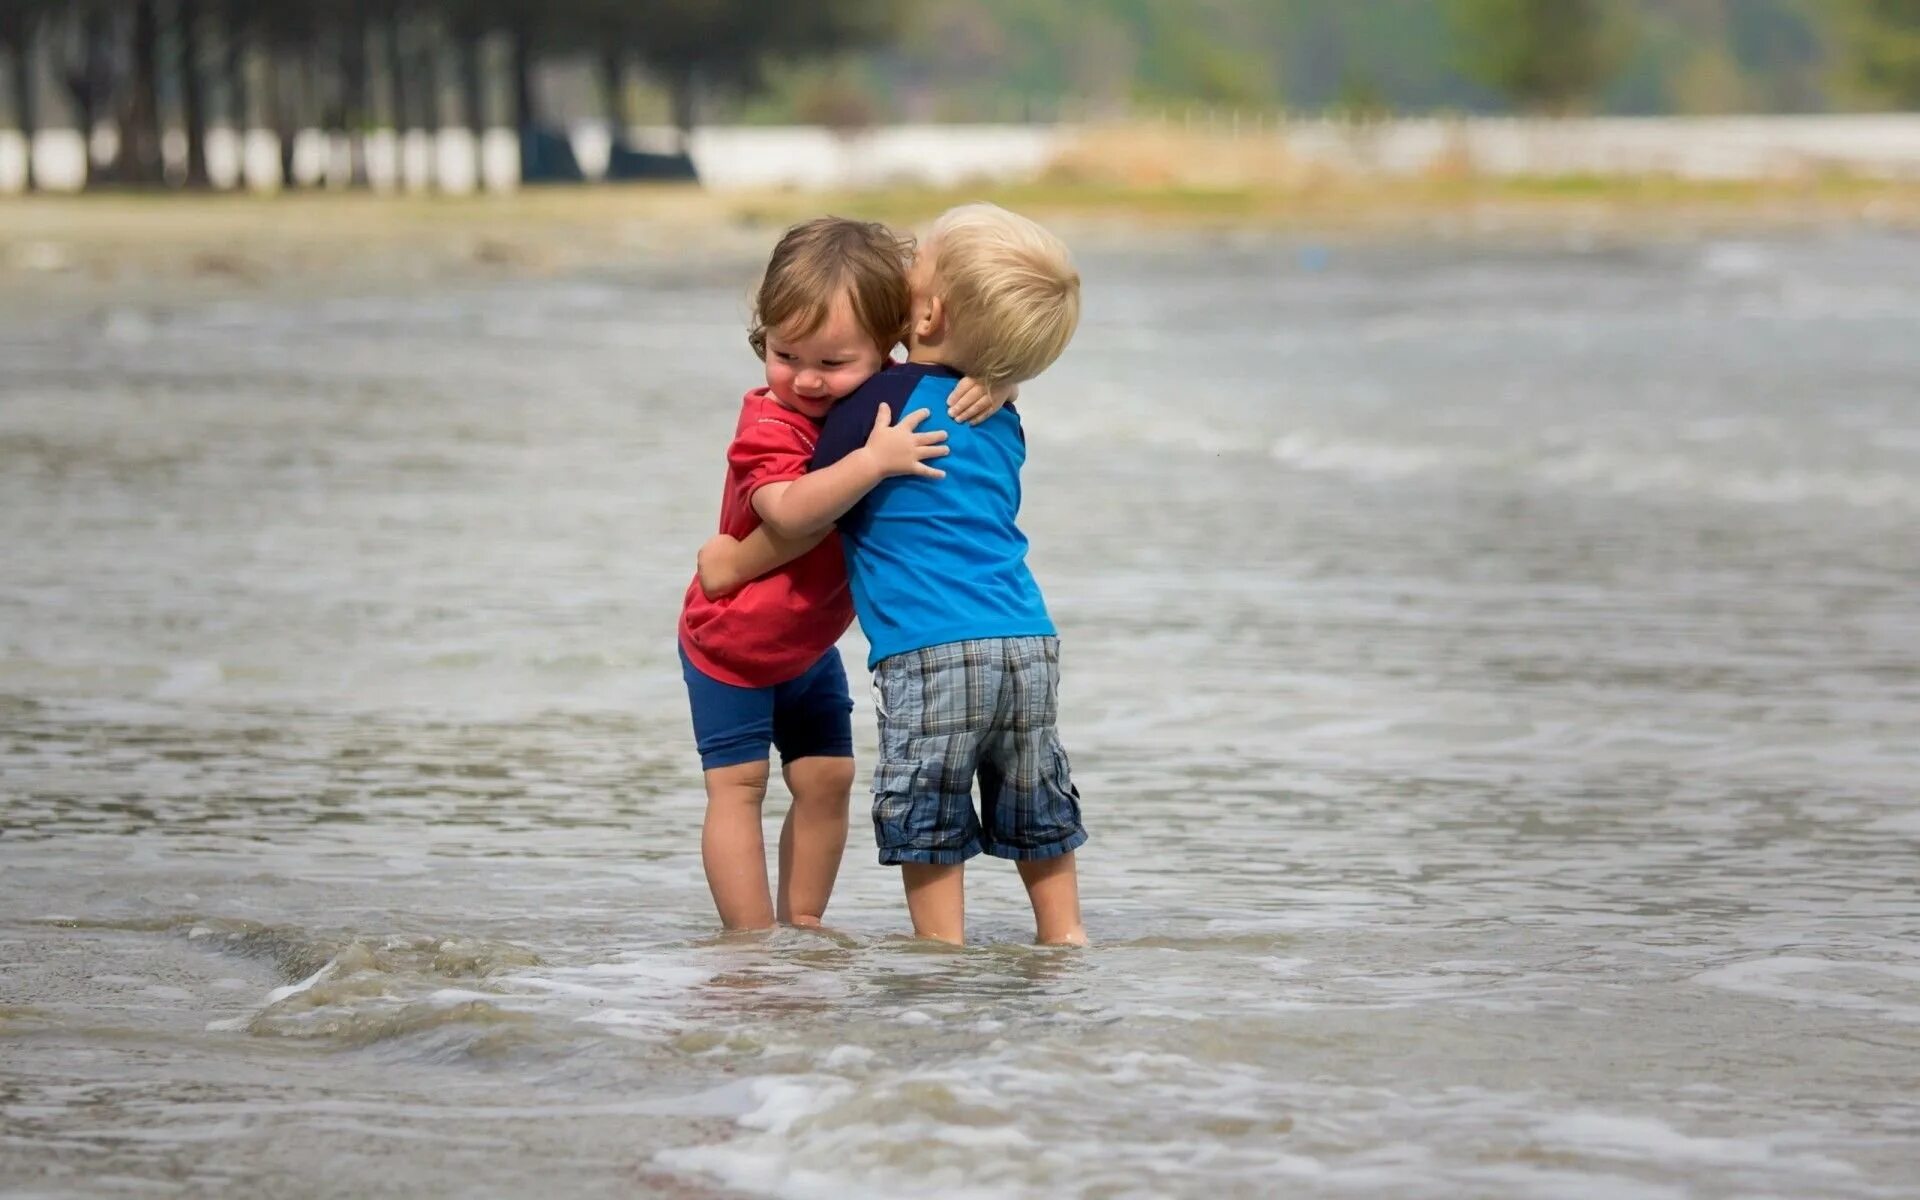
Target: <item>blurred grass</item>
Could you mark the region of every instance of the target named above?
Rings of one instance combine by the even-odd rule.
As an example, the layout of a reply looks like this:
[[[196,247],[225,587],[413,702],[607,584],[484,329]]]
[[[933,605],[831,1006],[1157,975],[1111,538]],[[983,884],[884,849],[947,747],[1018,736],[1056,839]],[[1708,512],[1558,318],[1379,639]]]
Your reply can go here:
[[[1240,225],[1338,229],[1367,224],[1416,225],[1428,217],[1484,210],[1576,222],[1607,213],[1657,218],[1665,211],[1677,219],[1713,210],[1728,216],[1823,217],[1853,213],[1863,218],[1913,221],[1920,217],[1920,184],[1832,178],[1791,182],[1736,182],[1576,175],[1553,177],[1324,181],[1295,186],[1133,188],[1085,183],[1042,183],[933,189],[907,188],[851,193],[742,197],[733,202],[743,218],[782,223],[825,210],[906,224],[923,222],[956,202],[987,200],[1034,215],[1119,217],[1151,224]]]
[[[909,224],[925,220],[958,203],[982,199],[1027,212],[1211,224],[1222,220],[1257,225],[1334,222],[1361,212],[1416,220],[1424,214],[1488,206],[1521,206],[1551,217],[1556,209],[1582,215],[1595,204],[1636,211],[1699,209],[1829,212],[1868,204],[1890,217],[1920,213],[1920,182],[1881,181],[1839,176],[1790,181],[1691,181],[1673,177],[1568,176],[1321,180],[1295,185],[1133,187],[1095,182],[976,183],[944,188],[906,186],[854,191],[769,190],[713,193],[691,185],[536,186],[499,196],[375,195],[364,192],[291,192],[277,195],[116,192],[0,199],[0,244],[80,226],[109,239],[222,230],[241,236],[267,231],[290,240],[331,237],[342,229],[373,242],[488,229],[571,227],[598,231],[625,221],[648,221],[665,228],[788,222],[825,212]]]

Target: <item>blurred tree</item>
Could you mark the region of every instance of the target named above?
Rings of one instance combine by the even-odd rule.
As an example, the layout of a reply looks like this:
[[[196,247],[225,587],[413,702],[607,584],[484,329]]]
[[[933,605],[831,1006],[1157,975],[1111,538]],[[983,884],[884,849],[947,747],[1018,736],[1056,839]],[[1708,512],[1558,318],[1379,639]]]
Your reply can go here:
[[[336,0],[278,0],[267,13],[263,31],[266,44],[268,121],[279,142],[282,181],[289,186],[298,182],[295,169],[297,134],[306,129],[328,128],[327,109],[339,107],[329,100],[338,79],[337,32],[346,14]]]
[[[673,124],[680,133],[683,145],[697,118],[698,101],[703,91],[746,92],[763,86],[768,62],[824,56],[886,41],[898,31],[909,0],[789,0],[774,7],[751,0],[637,0],[632,6],[639,24],[634,43],[638,56],[669,90]]]
[[[618,143],[624,141],[624,133],[630,123],[626,103],[628,65],[636,44],[645,36],[650,22],[650,5],[630,0],[572,0],[572,20],[566,23],[568,39],[590,58],[599,92],[603,114]]]
[[[388,0],[379,16],[378,35],[382,44],[390,107],[389,117],[394,130],[404,134],[412,129],[415,107],[412,83],[407,66],[406,43],[411,5],[395,0]]]
[[[1391,116],[1392,111],[1376,81],[1362,71],[1350,71],[1332,107],[1335,113],[1350,121],[1366,123],[1384,120]]]
[[[12,84],[10,102],[14,125],[25,140],[25,185],[30,191],[35,185],[33,144],[37,129],[38,47],[40,27],[54,7],[52,0],[6,0],[0,6],[0,61],[5,61]]]
[[[485,49],[489,37],[506,24],[509,4],[504,0],[441,0],[440,7],[449,37],[454,43],[459,62],[461,105],[466,126],[477,140],[492,123],[488,96]]]
[[[1723,45],[1708,44],[1693,49],[1673,79],[1671,91],[1673,107],[1685,114],[1722,114],[1746,111],[1750,101],[1746,78],[1733,54]]]
[[[1210,105],[1261,105],[1276,98],[1277,59],[1259,50],[1257,14],[1198,5],[1188,2],[1155,4],[1145,10],[1152,36],[1144,65],[1153,73],[1140,90],[1143,96],[1164,100],[1176,96],[1189,97]]]
[[[1831,68],[1817,9],[1824,0],[1639,0],[1638,34],[1631,53],[1606,91],[1608,108],[1637,113],[1698,113],[1808,111],[1826,106],[1822,78]]]
[[[157,185],[166,182],[161,139],[161,116],[159,99],[161,23],[157,0],[134,0],[130,35],[131,87],[120,108],[121,151],[116,174],[126,182]]]
[[[1050,110],[1086,102],[1110,112],[1123,97],[1157,107],[1192,102],[1281,104],[1300,109],[1347,108],[1356,80],[1372,82],[1379,102],[1396,111],[1489,110],[1507,106],[1512,92],[1486,71],[1466,71],[1462,48],[1480,34],[1462,28],[1451,0],[940,0],[924,0],[898,42],[864,62],[882,110],[963,119],[1007,119],[1012,98]],[[1643,112],[1670,112],[1683,94],[1708,107],[1819,109],[1826,103],[1822,9],[1832,0],[1541,0],[1530,6],[1549,17],[1596,15],[1603,71],[1584,97],[1568,105]],[[776,120],[805,81],[780,80],[792,88],[762,104],[761,111]],[[1527,21],[1509,21],[1504,8],[1488,23],[1498,31],[1524,33]],[[1522,104],[1551,108],[1552,100],[1521,99]]]
[[[92,0],[71,5],[68,10],[70,26],[66,39],[66,55],[60,67],[62,81],[74,111],[78,129],[89,142],[89,161],[93,134],[109,111],[116,83],[115,40],[114,20],[117,10],[124,7],[115,0]]]
[[[220,69],[225,95],[224,109],[227,122],[236,135],[244,135],[254,124],[248,75],[259,6],[249,0],[224,0],[220,12],[222,61]]]
[[[540,115],[533,80],[534,68],[553,23],[551,10],[527,0],[506,4],[502,22],[509,44],[509,70],[512,81],[512,110],[515,127],[524,133],[539,124]]]
[[[182,117],[187,147],[186,182],[188,187],[206,187],[210,184],[205,151],[208,115],[206,110],[202,54],[202,0],[175,0],[173,19],[178,38],[177,45]]]
[[[1337,0],[1283,0],[1276,26],[1269,36],[1270,52],[1279,59],[1288,102],[1308,107],[1330,105],[1339,111],[1486,108],[1498,102],[1494,94],[1460,77],[1448,36],[1447,13],[1431,0],[1375,0],[1363,5]]]
[[[328,33],[336,70],[335,127],[345,132],[364,133],[374,125],[375,99],[368,47],[373,11],[371,0],[335,0]],[[365,183],[365,161],[357,153],[354,157],[355,183]]]
[[[873,94],[843,72],[832,72],[817,77],[795,93],[792,111],[796,120],[804,124],[822,126],[838,134],[850,135],[873,126],[877,119]]]
[[[1448,0],[1448,13],[1461,49],[1461,67],[1469,76],[1502,92],[1518,105],[1530,110],[1562,115],[1591,105],[1619,66],[1630,43],[1624,8],[1597,0]]]
[[[1832,0],[1846,60],[1856,82],[1870,96],[1906,109],[1920,109],[1920,0]]]

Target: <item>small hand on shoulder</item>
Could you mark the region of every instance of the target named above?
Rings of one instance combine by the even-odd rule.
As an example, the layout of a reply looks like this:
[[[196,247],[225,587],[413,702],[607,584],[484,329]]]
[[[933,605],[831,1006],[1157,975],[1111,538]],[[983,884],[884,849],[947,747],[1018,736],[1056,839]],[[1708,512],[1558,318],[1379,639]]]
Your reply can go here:
[[[1018,385],[1002,385],[992,389],[970,376],[962,379],[955,387],[948,399],[948,416],[957,422],[970,425],[979,425],[998,412],[1002,407],[1018,398]]]
[[[882,477],[906,475],[937,479],[944,477],[944,472],[930,465],[927,460],[945,456],[951,452],[945,444],[949,434],[942,430],[918,432],[918,426],[930,415],[928,410],[920,409],[904,416],[897,425],[893,423],[891,407],[883,403],[877,409],[873,427],[864,448]]]

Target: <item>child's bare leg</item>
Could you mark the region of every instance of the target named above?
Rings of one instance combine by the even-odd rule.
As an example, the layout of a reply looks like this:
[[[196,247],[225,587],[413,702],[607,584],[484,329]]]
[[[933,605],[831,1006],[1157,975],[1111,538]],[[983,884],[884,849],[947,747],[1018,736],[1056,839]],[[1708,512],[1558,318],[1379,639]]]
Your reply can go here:
[[[812,756],[787,762],[783,773],[793,800],[780,834],[776,913],[780,921],[800,926],[819,926],[828,903],[846,846],[850,797],[855,772],[853,759],[844,757]]]
[[[903,880],[911,919],[917,937],[957,944],[964,944],[964,864],[939,865],[933,864],[902,864]]]
[[[1069,852],[1050,859],[1018,862],[1018,869],[1027,890],[1036,920],[1036,941],[1041,944],[1086,946],[1087,940],[1082,924],[1077,884],[1077,871],[1074,852]]]
[[[706,770],[705,777],[708,802],[702,834],[702,855],[707,881],[724,927],[731,929],[765,929],[774,925],[774,912],[768,888],[762,827],[762,808],[769,778],[769,764],[764,760]]]

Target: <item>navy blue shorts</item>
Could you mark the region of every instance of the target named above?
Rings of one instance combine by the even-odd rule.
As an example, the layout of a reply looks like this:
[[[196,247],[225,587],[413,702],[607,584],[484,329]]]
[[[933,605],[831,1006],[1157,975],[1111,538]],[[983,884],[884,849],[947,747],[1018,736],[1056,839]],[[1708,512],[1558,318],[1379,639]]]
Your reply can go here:
[[[769,758],[769,745],[778,747],[783,763],[806,757],[852,757],[851,695],[838,648],[831,648],[802,675],[779,685],[757,688],[737,687],[709,677],[692,664],[682,647],[680,655],[689,696],[695,737],[704,771]]]

